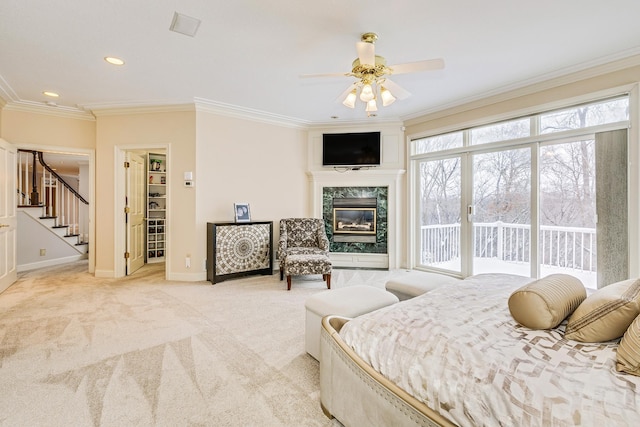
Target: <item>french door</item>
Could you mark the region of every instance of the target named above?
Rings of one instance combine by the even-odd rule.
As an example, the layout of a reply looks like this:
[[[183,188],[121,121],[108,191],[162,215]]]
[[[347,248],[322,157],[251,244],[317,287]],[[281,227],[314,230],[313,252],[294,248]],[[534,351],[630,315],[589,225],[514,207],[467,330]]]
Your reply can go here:
[[[555,273],[571,274],[581,279],[586,286],[595,287],[597,278],[596,199],[596,154],[594,137],[584,137],[559,142],[533,143],[522,146],[492,151],[465,153],[445,158],[417,161],[419,205],[418,213],[419,229],[417,266],[464,275],[497,272],[539,277]]]
[[[418,265],[455,272],[462,273],[462,219],[461,215],[462,197],[462,172],[463,156],[456,156],[450,158],[422,161],[418,165],[419,176],[418,180],[419,206],[418,218],[419,224],[419,256]]]
[[[1,139],[0,140],[0,293],[17,280],[17,232],[16,187],[16,176],[17,152],[16,147]]]
[[[527,147],[472,155],[472,184],[473,191],[471,204],[467,207],[472,224],[471,231],[473,274],[496,272],[512,273],[527,276],[531,274],[531,190],[531,148]]]

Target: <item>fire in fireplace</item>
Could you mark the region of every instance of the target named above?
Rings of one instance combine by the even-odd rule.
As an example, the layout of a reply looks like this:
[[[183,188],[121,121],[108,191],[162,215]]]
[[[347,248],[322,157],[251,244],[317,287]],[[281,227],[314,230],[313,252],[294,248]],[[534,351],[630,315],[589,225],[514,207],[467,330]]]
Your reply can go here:
[[[333,207],[333,230],[334,234],[355,234],[376,235],[376,208],[363,207],[359,208],[351,207]]]

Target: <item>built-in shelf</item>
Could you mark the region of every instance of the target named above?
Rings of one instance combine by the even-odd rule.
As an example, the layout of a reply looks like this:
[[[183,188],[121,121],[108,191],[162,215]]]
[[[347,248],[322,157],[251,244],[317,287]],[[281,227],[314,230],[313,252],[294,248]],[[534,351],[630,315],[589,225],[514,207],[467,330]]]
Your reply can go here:
[[[165,260],[166,240],[166,185],[167,173],[166,154],[150,153],[147,156],[147,251],[146,258],[148,263],[162,262]]]

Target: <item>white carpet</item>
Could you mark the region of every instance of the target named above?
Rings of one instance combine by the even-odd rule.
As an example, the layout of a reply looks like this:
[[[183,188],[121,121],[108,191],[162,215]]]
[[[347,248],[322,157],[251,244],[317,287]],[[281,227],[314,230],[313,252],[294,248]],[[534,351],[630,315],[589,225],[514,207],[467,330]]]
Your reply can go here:
[[[291,291],[286,291],[286,281],[279,281],[279,274],[230,280],[213,285],[208,282],[167,282],[161,265],[149,265],[130,277],[122,279],[98,279],[87,273],[85,262],[22,273],[17,282],[0,295],[0,426],[334,426],[340,424],[325,417],[319,405],[319,364],[304,351],[304,301],[316,292],[328,292],[320,276],[294,278]],[[332,279],[333,289],[362,283],[382,288],[387,280],[403,271],[335,270]]]

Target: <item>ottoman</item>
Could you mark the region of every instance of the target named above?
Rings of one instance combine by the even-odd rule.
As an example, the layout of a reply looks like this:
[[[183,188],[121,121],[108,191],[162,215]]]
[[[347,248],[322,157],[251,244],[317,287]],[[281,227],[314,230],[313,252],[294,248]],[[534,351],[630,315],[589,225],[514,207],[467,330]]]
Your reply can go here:
[[[321,274],[326,282],[327,284],[327,288],[330,289],[330,284],[332,265],[330,258],[326,255],[320,254],[290,254],[292,255],[287,255],[284,261],[284,274],[287,278],[287,287],[289,291],[291,288],[291,276],[298,275],[304,275]]]
[[[316,294],[307,299],[305,303],[306,312],[305,325],[305,350],[318,361],[320,357],[320,335],[322,318],[327,315],[338,315],[352,318],[398,302],[398,298],[391,293],[381,289],[365,285],[356,285]]]
[[[423,294],[440,286],[458,283],[461,279],[441,274],[427,272],[411,271],[406,274],[389,280],[385,285],[385,289],[398,297],[400,301],[412,298]]]

